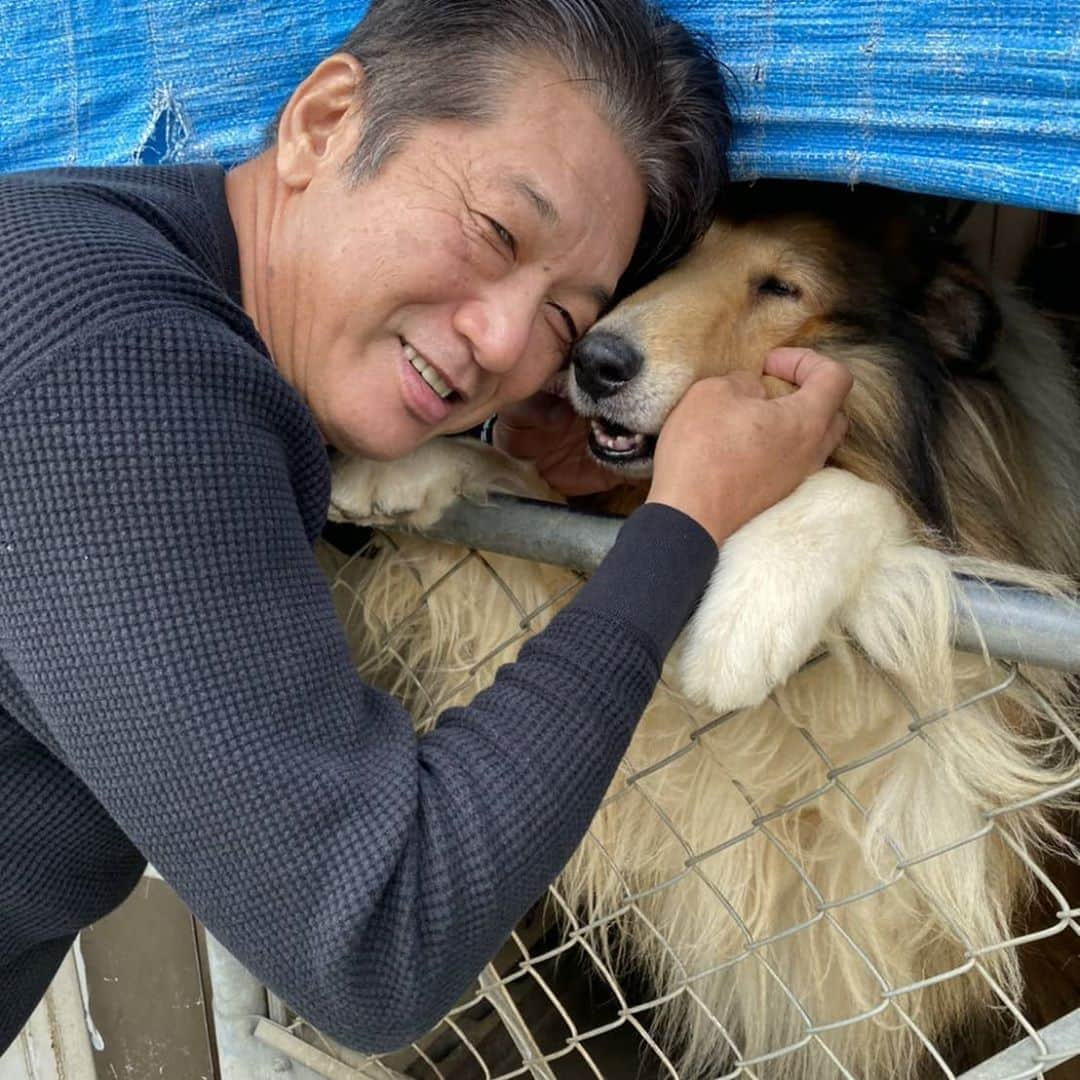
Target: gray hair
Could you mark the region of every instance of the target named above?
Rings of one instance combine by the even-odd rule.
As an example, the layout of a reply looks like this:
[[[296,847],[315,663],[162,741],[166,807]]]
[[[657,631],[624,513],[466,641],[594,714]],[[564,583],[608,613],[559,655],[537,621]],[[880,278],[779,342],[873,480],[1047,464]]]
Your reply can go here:
[[[369,177],[405,142],[418,122],[444,119],[485,123],[497,115],[503,90],[530,58],[553,58],[588,95],[638,167],[648,196],[642,235],[623,283],[623,290],[669,266],[703,234],[715,213],[724,182],[731,123],[725,79],[707,43],[643,0],[373,0],[367,13],[338,50],[354,57],[364,69],[364,125],[357,148],[346,169],[355,183]]]

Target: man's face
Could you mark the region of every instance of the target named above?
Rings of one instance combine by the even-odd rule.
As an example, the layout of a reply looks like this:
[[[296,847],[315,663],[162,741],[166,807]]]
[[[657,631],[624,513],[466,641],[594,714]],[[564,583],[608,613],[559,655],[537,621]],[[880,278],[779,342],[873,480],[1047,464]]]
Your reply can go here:
[[[331,140],[309,183],[286,203],[269,256],[271,346],[277,366],[305,398],[328,442],[348,452],[382,460],[402,456],[433,436],[469,429],[504,404],[531,395],[561,366],[572,340],[594,321],[632,255],[646,203],[642,182],[627,153],[594,108],[559,72],[536,66],[507,91],[497,120],[485,126],[445,121],[422,124],[372,178],[351,189],[341,175],[356,138]]]

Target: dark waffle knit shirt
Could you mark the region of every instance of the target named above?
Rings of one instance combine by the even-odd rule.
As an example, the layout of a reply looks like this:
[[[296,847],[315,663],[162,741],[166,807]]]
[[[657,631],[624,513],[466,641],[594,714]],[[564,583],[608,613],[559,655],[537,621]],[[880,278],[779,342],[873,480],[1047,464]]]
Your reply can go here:
[[[692,520],[666,507],[646,506],[629,518],[614,549],[580,595],[467,707],[446,711],[434,733],[418,741],[402,706],[357,678],[311,547],[323,526],[329,491],[328,457],[311,414],[274,365],[240,302],[238,257],[220,168],[184,167],[50,171],[0,177],[0,1048],[15,1038],[79,930],[120,903],[150,860],[205,925],[250,969],[308,1019],[348,1044],[370,1051],[402,1045],[445,1013],[567,859],[587,828],[656,682],[662,658],[696,602],[717,557],[712,540]]]

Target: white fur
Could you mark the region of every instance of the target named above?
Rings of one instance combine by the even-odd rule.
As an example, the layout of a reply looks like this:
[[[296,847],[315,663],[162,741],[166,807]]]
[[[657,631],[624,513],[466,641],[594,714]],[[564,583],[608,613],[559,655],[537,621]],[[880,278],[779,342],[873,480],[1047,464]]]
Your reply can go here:
[[[926,1050],[960,1025],[1000,1013],[1023,992],[1015,950],[1003,947],[1035,891],[1034,866],[1047,848],[1064,845],[1052,825],[1059,803],[1045,794],[1078,778],[1076,735],[1053,729],[1064,681],[1046,672],[1015,678],[987,658],[952,651],[955,571],[1055,592],[1058,580],[1017,566],[945,554],[916,542],[907,514],[888,490],[827,468],[729,539],[700,607],[675,648],[603,806],[556,887],[608,961],[646,968],[664,1005],[657,1011],[665,1046],[682,1049],[680,1075],[716,1076],[736,1046],[749,1076],[779,1080],[916,1077]],[[361,674],[401,696],[424,729],[448,706],[470,700],[573,593],[580,579],[570,571],[400,536],[351,565],[346,625]],[[1074,499],[1080,487],[1080,419],[1067,366],[1041,321],[1015,299],[1000,297],[1007,320],[994,368],[1023,413],[1040,490],[1025,539],[1041,565],[1075,565],[1080,558]],[[346,462],[335,466],[332,516],[366,522],[430,525],[458,495],[481,500],[490,489],[543,496],[546,488],[535,472],[473,442],[439,440],[399,463]],[[986,453],[1002,453],[988,430]]]
[[[910,547],[904,513],[888,491],[831,467],[807,479],[794,494],[747,524],[724,544],[711,583],[687,631],[680,669],[680,686],[690,698],[721,711],[761,704],[771,690],[799,669],[826,638],[857,618],[859,599],[869,577],[905,559]]]
[[[1033,797],[1076,775],[1075,767],[1019,731],[1009,712],[1031,714],[1035,699],[1024,683],[972,702],[937,723],[917,724],[1003,680],[1000,667],[951,650],[954,589],[951,559],[911,541],[903,514],[889,492],[829,468],[728,540],[707,594],[675,653],[590,833],[558,882],[564,898],[596,930],[601,947],[649,970],[660,993],[672,996],[659,1015],[683,1053],[684,1075],[716,1074],[730,1040],[747,1060],[792,1046],[791,1052],[754,1066],[751,1075],[798,1080],[840,1075],[836,1060],[857,1077],[913,1077],[925,1037],[938,1040],[955,1024],[998,1003],[990,979],[1014,998],[1022,991],[1013,951],[990,948],[1011,937],[1010,921],[1032,889],[1021,859],[1056,841],[1045,802],[1004,814],[988,832],[988,813]],[[497,573],[527,612],[573,591],[576,578],[566,571],[495,556],[464,558],[463,550],[401,537],[361,568],[359,621],[349,629],[364,674],[401,694],[423,719],[473,696],[517,650],[522,616],[493,580]],[[964,563],[960,568],[1051,586],[1049,579],[1005,565]],[[967,973],[894,996],[889,993],[966,965]],[[795,674],[824,642],[830,654]],[[540,629],[559,604],[533,618],[529,629]],[[918,859],[969,837],[953,851]],[[747,707],[716,724],[715,713]]]

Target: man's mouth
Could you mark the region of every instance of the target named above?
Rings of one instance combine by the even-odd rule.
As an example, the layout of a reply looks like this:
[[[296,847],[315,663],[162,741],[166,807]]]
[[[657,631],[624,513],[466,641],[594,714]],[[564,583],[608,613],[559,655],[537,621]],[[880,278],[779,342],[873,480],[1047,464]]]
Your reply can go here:
[[[633,464],[651,462],[655,449],[657,436],[631,431],[613,422],[597,417],[590,419],[590,429],[588,445],[591,454],[602,464],[615,467]]]
[[[430,388],[443,400],[449,403],[461,400],[461,396],[453,387],[448,384],[438,370],[409,343],[402,338],[402,344],[405,357],[408,362]]]

